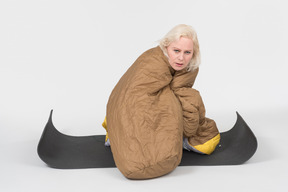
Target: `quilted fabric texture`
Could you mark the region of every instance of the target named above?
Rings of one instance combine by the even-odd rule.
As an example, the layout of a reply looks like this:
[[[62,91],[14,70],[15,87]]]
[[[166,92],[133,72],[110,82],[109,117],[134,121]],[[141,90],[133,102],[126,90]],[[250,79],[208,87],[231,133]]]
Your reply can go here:
[[[192,88],[196,77],[198,73],[198,69],[190,72],[186,70],[176,71],[171,67],[166,57],[160,47],[156,47],[147,51],[140,56],[121,78],[111,93],[107,106],[107,129],[114,160],[118,168],[125,177],[132,179],[145,179],[157,177],[167,174],[176,168],[180,163],[182,156],[182,147],[183,137],[188,139],[189,143],[194,146],[200,145],[205,143],[216,136],[219,132],[214,121],[205,117],[205,108],[199,92]]]

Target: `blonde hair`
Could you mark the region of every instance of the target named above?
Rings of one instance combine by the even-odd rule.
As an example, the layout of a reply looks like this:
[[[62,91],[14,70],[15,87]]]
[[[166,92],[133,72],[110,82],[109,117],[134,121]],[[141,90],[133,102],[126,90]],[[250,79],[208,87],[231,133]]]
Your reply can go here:
[[[180,37],[184,37],[189,38],[193,41],[193,55],[191,60],[187,67],[187,71],[189,71],[194,70],[198,68],[201,62],[200,55],[199,44],[196,31],[190,26],[189,25],[181,24],[180,24],[171,29],[159,42],[159,45],[165,55],[168,57],[167,50],[167,48],[172,42],[180,39]]]

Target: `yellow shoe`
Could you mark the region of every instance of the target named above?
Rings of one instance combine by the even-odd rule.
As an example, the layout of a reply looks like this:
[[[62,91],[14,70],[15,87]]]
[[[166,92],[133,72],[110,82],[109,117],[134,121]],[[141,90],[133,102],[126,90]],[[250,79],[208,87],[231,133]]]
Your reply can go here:
[[[215,149],[218,144],[219,144],[220,140],[220,134],[217,135],[203,144],[197,145],[195,146],[191,146],[189,143],[188,138],[184,138],[183,141],[183,148],[189,151],[193,151],[198,153],[210,155]]]

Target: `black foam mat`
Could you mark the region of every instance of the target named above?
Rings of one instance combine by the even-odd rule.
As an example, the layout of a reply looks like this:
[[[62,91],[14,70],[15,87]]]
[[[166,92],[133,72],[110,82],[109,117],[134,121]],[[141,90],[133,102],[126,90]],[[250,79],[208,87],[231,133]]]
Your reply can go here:
[[[37,150],[40,158],[49,166],[54,168],[67,169],[92,168],[101,168],[116,167],[113,158],[110,148],[104,146],[105,135],[79,136],[71,136],[63,134],[57,130],[53,124],[52,119],[53,110],[51,110],[49,119],[45,127],[39,142]],[[238,165],[243,163],[250,159],[253,156],[257,149],[257,139],[242,117],[236,112],[237,116],[237,120],[233,128],[226,132],[221,133],[221,140],[215,151],[210,155],[204,155],[184,150],[180,166],[184,166],[201,165],[205,166],[212,165]]]

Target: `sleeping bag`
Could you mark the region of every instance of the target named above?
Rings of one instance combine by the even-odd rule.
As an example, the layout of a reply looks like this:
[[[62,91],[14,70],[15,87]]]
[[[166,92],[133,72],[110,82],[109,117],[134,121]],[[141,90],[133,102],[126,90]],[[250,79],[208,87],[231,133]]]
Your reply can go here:
[[[205,154],[211,154],[221,139],[218,130],[214,121],[205,117],[205,108],[199,92],[192,88],[199,69],[191,71],[184,69],[180,71],[176,71],[171,67],[167,58],[159,46],[158,46],[143,53],[126,72],[121,78],[113,90],[108,100],[105,127],[106,125],[109,136],[110,145],[114,160],[117,167],[125,177],[132,179],[145,179],[157,177],[167,174],[176,168],[181,161],[183,148]]]

